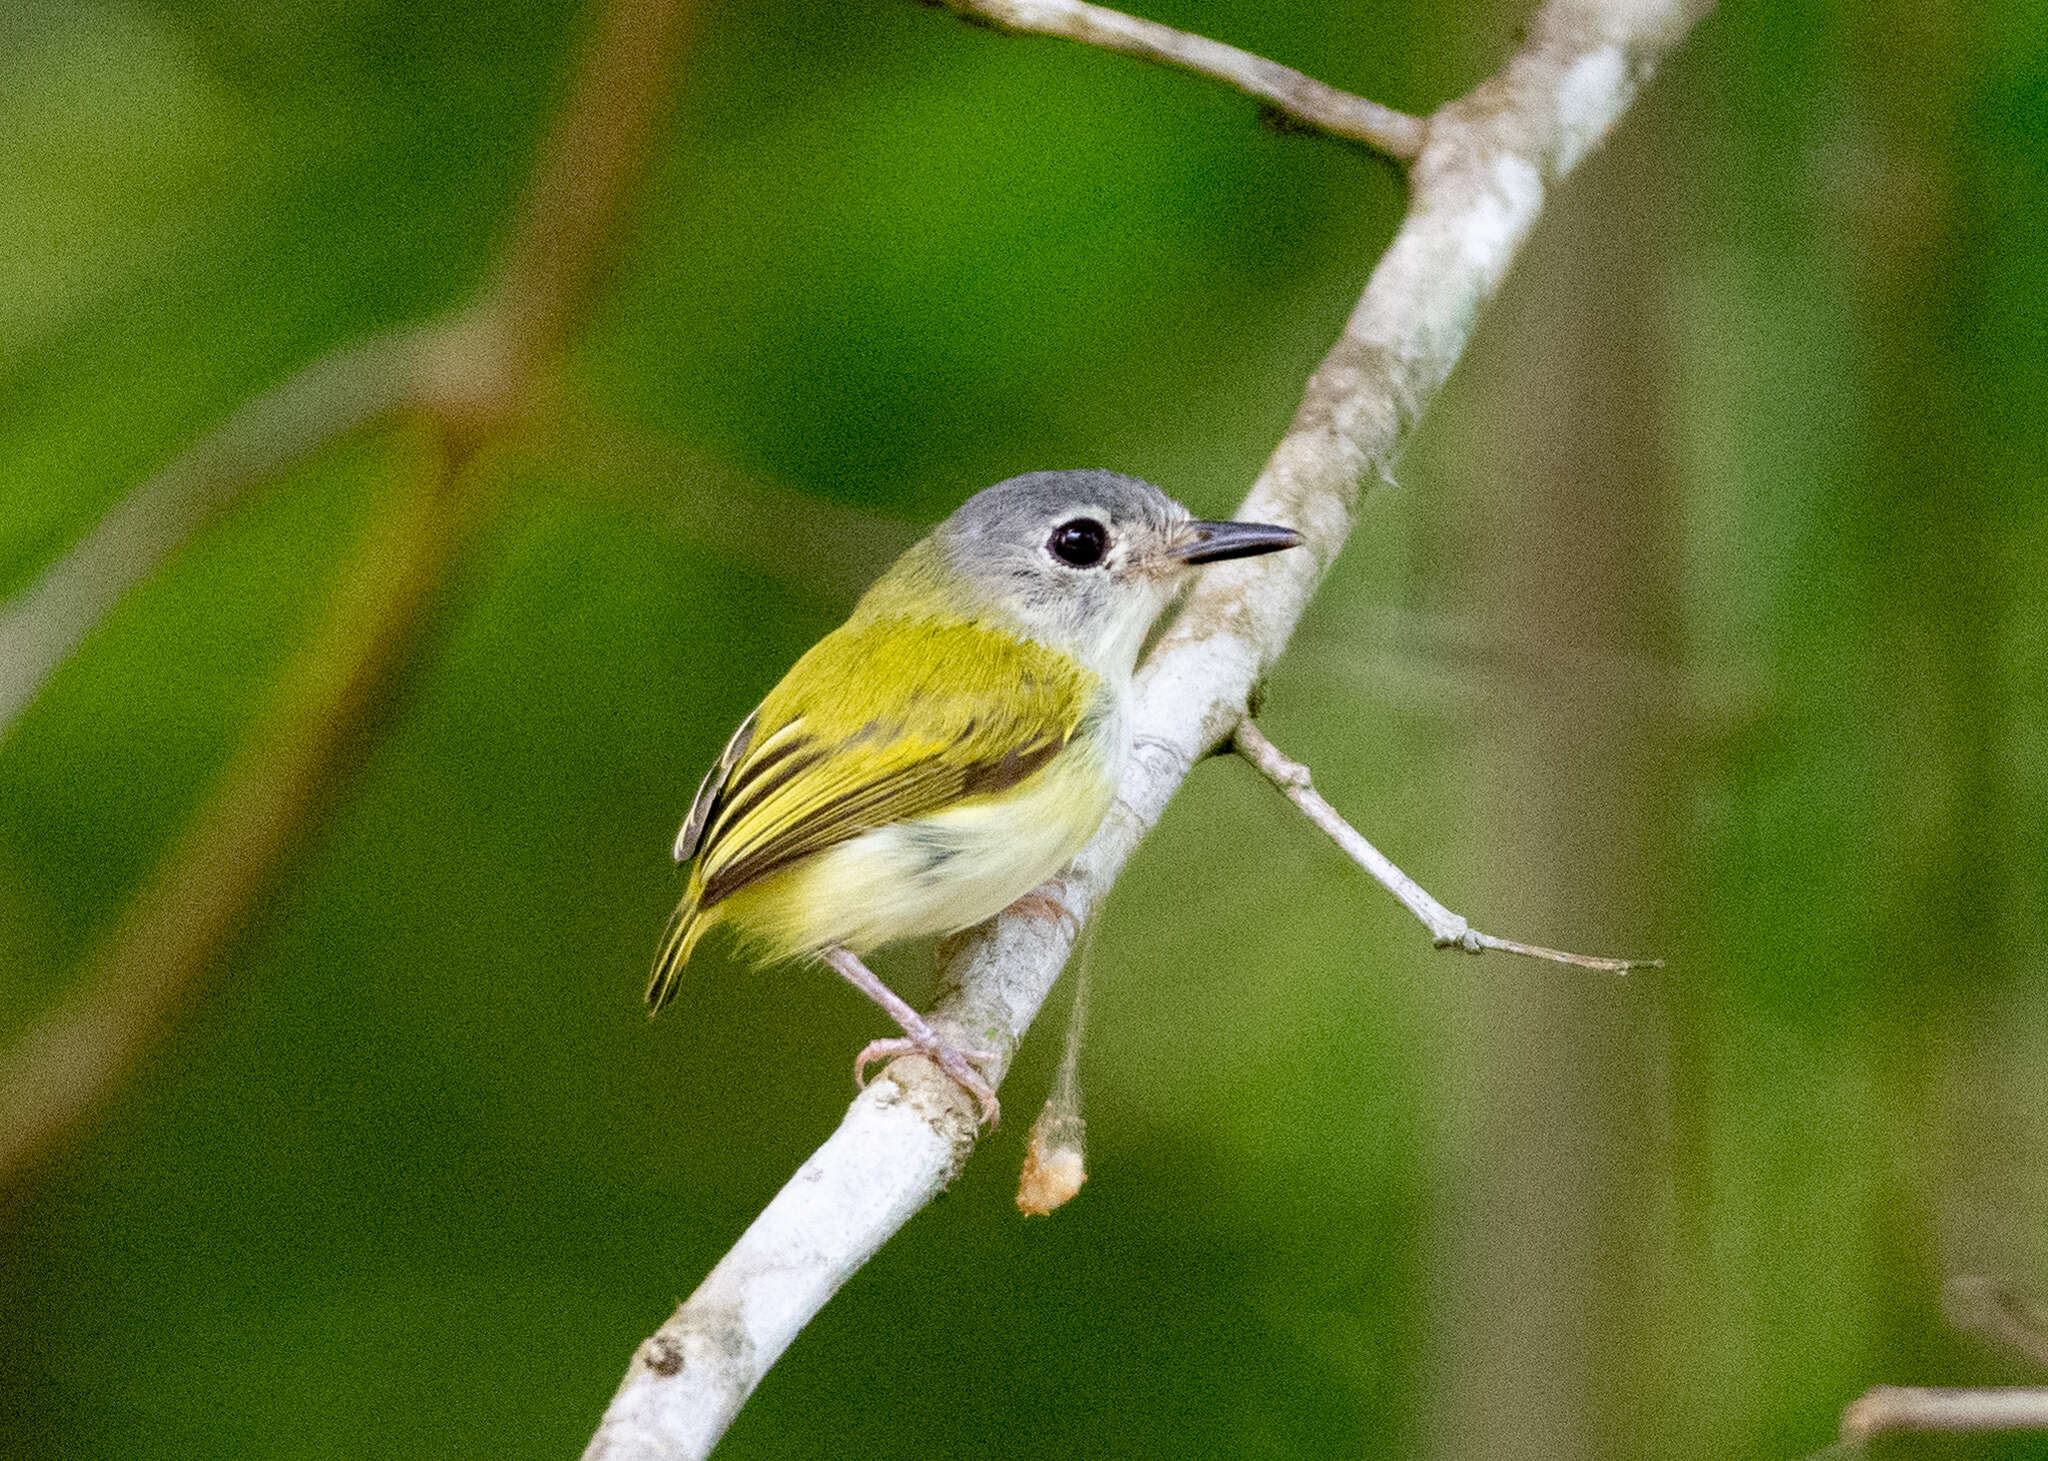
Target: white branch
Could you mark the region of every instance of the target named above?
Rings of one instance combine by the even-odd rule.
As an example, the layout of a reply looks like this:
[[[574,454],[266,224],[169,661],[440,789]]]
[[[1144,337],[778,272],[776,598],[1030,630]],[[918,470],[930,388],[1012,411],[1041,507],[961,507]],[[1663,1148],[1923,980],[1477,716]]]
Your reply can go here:
[[[1637,968],[1663,968],[1662,960],[1617,958],[1576,954],[1491,935],[1473,928],[1467,919],[1446,907],[1374,846],[1315,790],[1309,768],[1282,753],[1247,716],[1232,735],[1236,751],[1287,796],[1297,809],[1394,896],[1428,931],[1437,948],[1457,948],[1473,954],[1499,951],[1606,972],[1624,973]]]
[[[1856,1447],[1879,1435],[1900,1432],[1982,1433],[1986,1432],[2048,1430],[2048,1388],[1960,1389],[1877,1385],[1846,1408],[1841,1421],[1842,1442]]]
[[[1271,60],[1224,43],[1081,0],[933,0],[969,20],[1011,33],[1038,34],[1073,40],[1219,80],[1301,126],[1369,146],[1399,160],[1411,160],[1423,149],[1426,121],[1341,90]]]
[[[952,951],[934,1024],[972,1046],[1012,1054],[1071,952],[1080,920],[1092,915],[1189,770],[1237,728],[1258,679],[1279,654],[1350,529],[1355,501],[1368,477],[1385,478],[1425,406],[1448,375],[1541,209],[1546,185],[1571,170],[1624,110],[1654,67],[1708,7],[1699,0],[1553,0],[1535,17],[1527,43],[1498,75],[1434,115],[1411,175],[1412,205],[1338,340],[1310,379],[1295,417],[1240,511],[1245,518],[1293,525],[1306,535],[1304,550],[1209,568],[1139,673],[1133,714],[1138,748],[1122,775],[1117,808],[1061,880],[1060,895],[1075,919],[1007,916],[969,935]],[[971,1102],[926,1062],[906,1057],[855,1102],[839,1129],[782,1190],[695,1292],[639,1350],[585,1454],[587,1461],[704,1457],[779,1355],[850,1274],[950,1180],[973,1146],[976,1126]]]

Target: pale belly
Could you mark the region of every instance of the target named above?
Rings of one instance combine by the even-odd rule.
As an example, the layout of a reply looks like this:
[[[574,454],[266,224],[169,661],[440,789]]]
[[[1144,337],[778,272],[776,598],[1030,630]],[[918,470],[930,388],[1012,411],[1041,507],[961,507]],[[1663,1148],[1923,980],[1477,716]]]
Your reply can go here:
[[[838,945],[859,954],[896,940],[954,932],[988,919],[1056,873],[1092,836],[1109,808],[1123,755],[1125,732],[1119,715],[1087,741],[1077,741],[1021,786],[1005,795],[875,830],[828,849],[730,899],[725,920],[739,936],[772,956],[788,957]]]

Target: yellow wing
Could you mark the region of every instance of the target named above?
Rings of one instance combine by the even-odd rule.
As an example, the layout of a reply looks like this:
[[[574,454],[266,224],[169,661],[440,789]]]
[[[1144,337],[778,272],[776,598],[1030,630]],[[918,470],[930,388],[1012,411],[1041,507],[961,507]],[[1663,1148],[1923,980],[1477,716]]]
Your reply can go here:
[[[1034,643],[972,624],[859,618],[819,641],[740,727],[698,793],[676,848],[678,858],[696,857],[686,891],[665,933],[647,993],[656,1011],[673,995],[682,966],[723,900],[817,852],[885,825],[924,817],[964,801],[1008,791],[1039,770],[1074,737],[1097,699],[1098,680],[1076,661]]]

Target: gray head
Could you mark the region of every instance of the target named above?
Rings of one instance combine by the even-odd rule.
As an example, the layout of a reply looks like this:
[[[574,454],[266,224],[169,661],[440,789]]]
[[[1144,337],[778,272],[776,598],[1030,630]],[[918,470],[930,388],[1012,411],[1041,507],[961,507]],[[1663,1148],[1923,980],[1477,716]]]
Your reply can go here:
[[[1072,652],[1100,673],[1127,675],[1152,624],[1199,564],[1280,550],[1302,541],[1293,530],[1264,524],[1200,521],[1160,489],[1139,479],[1099,470],[1037,472],[1005,480],[972,496],[928,540],[987,610],[1007,617],[1026,635]]]

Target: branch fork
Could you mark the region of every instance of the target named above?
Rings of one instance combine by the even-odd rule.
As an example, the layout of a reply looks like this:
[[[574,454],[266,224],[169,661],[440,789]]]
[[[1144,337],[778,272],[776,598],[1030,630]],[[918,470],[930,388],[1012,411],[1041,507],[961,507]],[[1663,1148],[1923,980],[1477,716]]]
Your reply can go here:
[[[293,660],[268,712],[250,731],[213,792],[92,954],[74,988],[0,1053],[0,1186],[63,1137],[119,1082],[240,930],[363,751],[360,730],[391,695],[429,625],[440,590],[480,525],[490,483],[468,466],[484,443],[511,435],[543,394],[549,372],[591,306],[681,54],[691,0],[602,0],[583,52],[573,97],[555,121],[490,285],[465,309],[329,353],[250,402],[110,509],[85,536],[0,606],[0,747],[20,714],[121,598],[227,508],[343,439],[402,420],[422,419],[437,449],[417,454],[356,551],[342,566],[314,643]]]
[[[559,118],[492,284],[468,313],[328,358],[252,404],[140,491],[0,615],[0,732],[113,603],[213,514],[348,432],[413,411],[432,418],[449,450],[372,536],[332,614],[340,671],[312,664],[275,724],[257,731],[218,795],[100,956],[81,1010],[61,1009],[15,1056],[0,1092],[0,1173],[42,1147],[102,1094],[271,881],[344,764],[345,728],[389,687],[465,534],[441,497],[472,439],[513,428],[588,304],[674,68],[689,0],[605,0],[573,100]],[[931,1024],[995,1055],[985,1072],[994,1087],[1093,913],[1194,764],[1236,735],[1243,751],[1248,703],[1346,539],[1362,484],[1384,479],[1540,213],[1547,185],[1569,172],[1625,110],[1652,69],[1708,7],[1706,0],[1547,0],[1522,47],[1495,78],[1425,120],[1378,105],[1237,48],[1078,0],[941,0],[949,10],[1001,30],[1060,36],[1220,80],[1287,120],[1412,163],[1409,211],[1242,508],[1243,517],[1298,527],[1304,552],[1211,569],[1139,672],[1132,715],[1136,743],[1109,818],[1058,881],[1057,902],[1075,917],[1003,916],[951,949]],[[704,1456],[810,1316],[961,1168],[976,1139],[975,1113],[954,1082],[921,1056],[894,1060],[695,1292],[638,1352],[585,1456],[609,1461]],[[1489,948],[1614,967],[1477,933],[1373,851],[1388,884],[1446,946]],[[1279,784],[1305,811],[1314,786],[1302,767]],[[225,847],[238,861],[236,879],[209,878]],[[47,1071],[88,1071],[59,1094]]]

